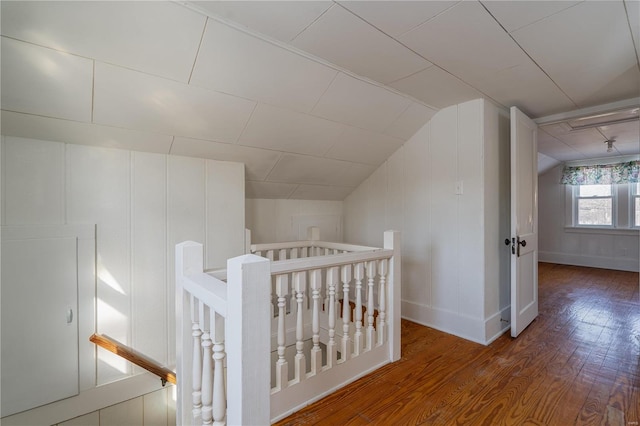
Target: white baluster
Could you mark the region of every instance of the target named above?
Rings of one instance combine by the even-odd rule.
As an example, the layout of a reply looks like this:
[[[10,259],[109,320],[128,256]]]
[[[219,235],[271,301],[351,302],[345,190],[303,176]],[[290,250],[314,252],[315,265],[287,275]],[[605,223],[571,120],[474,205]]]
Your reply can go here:
[[[364,276],[364,263],[357,263],[354,268],[354,272],[356,283],[356,296],[355,319],[355,324],[356,328],[354,338],[354,354],[359,355],[364,348],[363,341],[364,343],[364,336],[362,331],[363,321],[362,288],[362,280]]]
[[[274,259],[274,254],[273,250],[268,250],[266,254],[266,256],[269,260],[273,261]]]
[[[279,256],[278,260],[286,260],[288,258],[287,255],[287,249],[281,249],[279,252]]]
[[[304,346],[304,335],[303,306],[306,284],[306,271],[294,272],[292,277],[294,285],[297,304],[296,344],[295,369],[295,379],[299,382],[305,379],[306,373],[306,359],[303,352]]]
[[[290,259],[297,259],[298,257],[298,248],[291,248],[290,253]]]
[[[288,294],[288,275],[285,274],[276,276],[276,293],[278,297],[278,310],[279,314],[278,321],[277,342],[278,360],[276,364],[276,389],[283,389],[287,387],[288,381],[288,364],[285,358],[286,340],[285,328],[286,306],[286,297]]]
[[[212,322],[211,329],[213,333],[213,355],[214,367],[213,390],[213,394],[212,413],[215,426],[221,426],[225,424],[226,408],[226,392],[224,383],[225,381],[224,360],[226,355],[224,343],[225,339],[224,330],[224,318],[216,314],[212,314]]]
[[[213,380],[212,351],[212,343],[210,333],[210,308],[201,304],[200,309],[203,332],[201,337],[203,353],[202,380],[202,425],[211,425],[212,421]]]
[[[340,360],[345,361],[350,358],[352,351],[352,346],[349,331],[351,320],[351,308],[349,300],[349,284],[351,280],[352,266],[350,265],[343,265],[341,268],[341,279],[343,286],[343,301],[342,310],[343,332],[341,350],[342,355]]]
[[[335,340],[336,307],[336,300],[335,296],[336,292],[336,287],[338,283],[338,267],[330,267],[327,272],[327,284],[329,296],[329,305],[328,328],[329,340],[327,344],[327,367],[331,368],[337,363],[337,346]]]
[[[302,247],[301,250],[300,257],[303,258],[309,257],[308,252],[308,247]]]
[[[382,344],[387,341],[386,304],[386,278],[388,271],[388,259],[381,259],[379,262],[379,285],[379,304],[378,309],[379,311],[377,327],[378,335],[378,344]]]
[[[324,255],[327,256],[325,255],[329,255],[331,254],[331,250],[329,248],[325,248],[324,251]]]
[[[194,424],[199,424],[201,420],[201,410],[202,406],[201,393],[202,367],[201,338],[202,333],[199,324],[198,305],[199,301],[192,295],[190,300],[191,304],[192,328],[193,345],[192,362],[192,413],[194,421]]]
[[[320,297],[320,293],[322,285],[322,271],[317,269],[310,271],[310,285],[312,293],[312,334],[313,346],[311,352],[311,374],[314,375],[321,371],[322,365],[322,352],[320,347],[319,326]]]
[[[367,265],[368,291],[367,296],[367,316],[368,318],[367,325],[366,346],[367,350],[371,350],[375,345],[374,315],[374,284],[376,273],[376,261],[368,261]]]

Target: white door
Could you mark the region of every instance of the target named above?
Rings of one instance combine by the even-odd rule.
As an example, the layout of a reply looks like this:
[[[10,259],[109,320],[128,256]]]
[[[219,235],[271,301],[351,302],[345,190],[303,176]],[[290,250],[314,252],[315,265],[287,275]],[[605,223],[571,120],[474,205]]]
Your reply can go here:
[[[519,110],[515,107],[511,107],[511,247],[512,251],[511,262],[511,336],[516,337],[538,316],[538,254],[537,195],[537,125]]]
[[[1,278],[2,282],[1,303],[1,415],[6,416],[78,394],[79,386],[77,299],[78,285],[77,270],[77,241],[75,237],[44,238],[34,238],[34,228],[26,227],[10,229],[3,227],[2,240]],[[31,233],[22,238],[21,233]]]

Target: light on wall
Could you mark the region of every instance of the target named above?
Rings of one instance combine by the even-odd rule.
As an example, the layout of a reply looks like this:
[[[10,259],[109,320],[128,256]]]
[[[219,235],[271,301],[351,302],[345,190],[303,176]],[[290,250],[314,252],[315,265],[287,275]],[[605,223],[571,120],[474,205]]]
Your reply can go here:
[[[604,142],[607,146],[607,152],[612,152],[613,150],[613,143],[616,141],[612,140],[607,140]]]

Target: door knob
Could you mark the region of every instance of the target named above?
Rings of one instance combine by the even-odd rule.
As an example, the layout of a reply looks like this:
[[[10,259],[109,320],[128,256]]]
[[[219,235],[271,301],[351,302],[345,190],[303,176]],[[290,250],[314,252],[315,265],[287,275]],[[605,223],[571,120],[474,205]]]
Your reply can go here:
[[[511,242],[509,238],[506,238],[504,242],[506,243],[504,244],[508,246],[509,245],[510,245]]]
[[[523,247],[526,247],[526,240],[522,240],[521,242],[519,239],[518,243]]]

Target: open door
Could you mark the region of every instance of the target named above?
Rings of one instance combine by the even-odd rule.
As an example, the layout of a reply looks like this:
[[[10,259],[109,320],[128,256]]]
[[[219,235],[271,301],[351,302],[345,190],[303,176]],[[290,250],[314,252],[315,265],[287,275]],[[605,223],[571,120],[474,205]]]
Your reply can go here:
[[[537,125],[519,110],[512,106],[510,111],[511,129],[511,292],[511,336],[516,337],[538,316],[538,247],[537,182]]]

